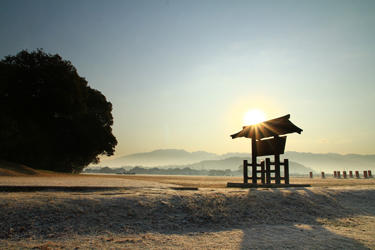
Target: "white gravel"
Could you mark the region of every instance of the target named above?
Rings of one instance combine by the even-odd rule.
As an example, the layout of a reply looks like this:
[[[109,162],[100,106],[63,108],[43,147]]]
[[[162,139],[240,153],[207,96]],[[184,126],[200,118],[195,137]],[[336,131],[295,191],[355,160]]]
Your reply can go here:
[[[172,248],[193,249],[281,249],[287,248],[298,249],[375,249],[375,186],[361,186],[329,188],[317,187],[310,188],[266,189],[251,190],[241,189],[223,189],[201,188],[197,191],[180,191],[169,189],[171,185],[152,182],[106,177],[67,177],[24,177],[14,177],[7,179],[0,178],[0,184],[48,185],[117,186],[122,188],[114,191],[76,192],[0,192],[0,248],[87,248],[168,249]]]

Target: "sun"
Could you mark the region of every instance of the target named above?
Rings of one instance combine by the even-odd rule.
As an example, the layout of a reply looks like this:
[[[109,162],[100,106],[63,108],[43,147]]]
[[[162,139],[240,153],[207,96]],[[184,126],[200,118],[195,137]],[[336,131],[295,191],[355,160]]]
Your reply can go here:
[[[258,109],[252,109],[248,111],[244,114],[243,121],[244,125],[251,125],[259,123],[265,121],[266,117],[264,112]]]

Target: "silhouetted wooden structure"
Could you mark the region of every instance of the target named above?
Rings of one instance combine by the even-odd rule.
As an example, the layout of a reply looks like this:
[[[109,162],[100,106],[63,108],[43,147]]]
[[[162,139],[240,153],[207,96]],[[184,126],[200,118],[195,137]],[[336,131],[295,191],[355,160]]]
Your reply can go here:
[[[280,136],[287,134],[296,132],[300,134],[303,131],[289,120],[290,116],[288,113],[288,115],[253,125],[248,126],[244,126],[242,130],[237,133],[231,135],[232,139],[241,137],[250,138],[252,143],[252,160],[249,164],[247,160],[244,160],[243,167],[243,183],[228,183],[227,187],[275,187],[298,186],[307,186],[305,185],[296,185],[289,184],[289,162],[287,158],[282,162],[280,162],[280,154],[284,153],[286,142],[286,136]],[[257,158],[258,156],[274,155],[274,161],[272,162],[269,157],[257,164]],[[284,176],[281,176],[280,170],[280,166],[284,166]],[[249,176],[248,169],[249,165],[252,169],[251,172],[251,176]],[[261,184],[259,186],[257,181],[260,180]],[[247,183],[250,178],[252,183]],[[284,181],[283,185],[280,181]]]

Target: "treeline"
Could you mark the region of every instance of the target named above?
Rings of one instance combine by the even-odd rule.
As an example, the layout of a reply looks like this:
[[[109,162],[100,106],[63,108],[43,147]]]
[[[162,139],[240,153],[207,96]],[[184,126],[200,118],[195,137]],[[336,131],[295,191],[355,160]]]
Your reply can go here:
[[[137,166],[130,169],[120,168],[113,168],[105,167],[94,169],[85,169],[83,173],[100,173],[123,174],[144,174],[167,175],[190,175],[213,176],[240,176],[242,173],[239,171],[233,171],[229,169],[223,170],[200,170],[192,169],[188,167],[184,168],[173,168],[163,169],[155,167],[153,168],[145,168]]]

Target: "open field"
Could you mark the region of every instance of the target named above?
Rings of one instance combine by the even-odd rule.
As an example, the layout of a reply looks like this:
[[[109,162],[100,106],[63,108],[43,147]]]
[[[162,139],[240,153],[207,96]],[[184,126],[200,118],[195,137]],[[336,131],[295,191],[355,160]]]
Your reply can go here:
[[[107,177],[120,178],[132,180],[147,181],[157,182],[161,183],[178,185],[183,186],[191,186],[201,188],[225,188],[228,181],[229,182],[243,182],[243,178],[241,177],[220,176],[216,177],[210,176],[185,176],[163,175],[104,175]],[[375,178],[361,179],[347,178],[349,179],[338,179],[329,177],[324,179],[318,178],[312,178],[314,179],[299,177],[290,177],[290,183],[297,184],[310,184],[314,187],[323,187],[346,186],[371,185],[375,185]]]
[[[77,192],[59,192],[53,189],[36,192],[0,192],[0,248],[38,248],[43,249],[78,248],[163,249],[174,248],[211,249],[215,248],[224,249],[278,249],[282,248],[327,249],[335,248],[348,249],[375,249],[375,179],[355,179],[339,180],[330,178],[324,179],[292,178],[291,183],[312,183],[312,188],[256,189],[225,188],[226,181],[239,182],[242,178],[232,177],[160,176],[139,175],[134,176],[112,175],[52,175],[46,176],[37,176],[0,177],[0,185],[81,186],[88,189]],[[198,191],[170,189],[177,186],[199,187]],[[117,189],[98,191],[89,187],[117,187]]]

